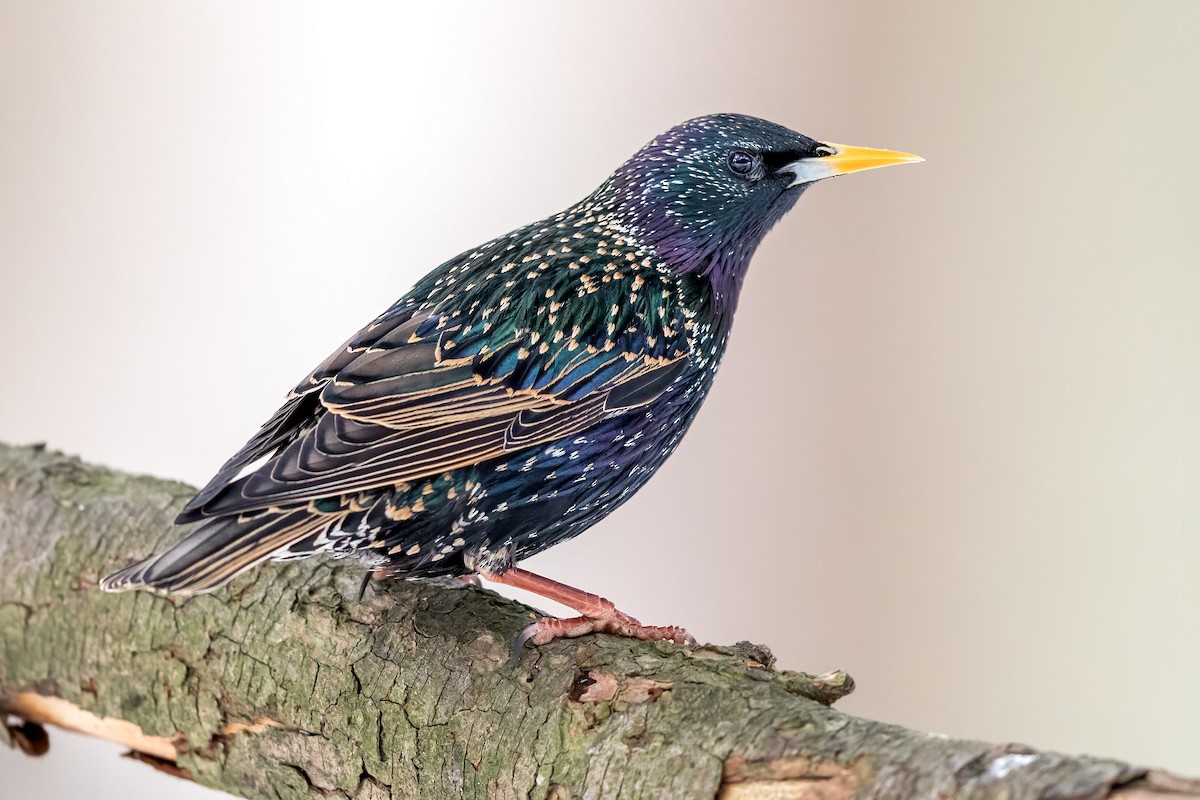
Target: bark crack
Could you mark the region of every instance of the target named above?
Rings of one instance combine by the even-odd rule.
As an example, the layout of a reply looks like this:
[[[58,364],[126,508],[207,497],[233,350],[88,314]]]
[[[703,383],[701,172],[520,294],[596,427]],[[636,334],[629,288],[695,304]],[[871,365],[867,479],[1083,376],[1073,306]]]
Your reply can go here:
[[[505,647],[530,619],[531,610],[484,591],[414,581],[375,585],[361,605],[355,599],[360,569],[350,564],[286,563],[259,568],[220,592],[180,601],[140,594],[106,595],[89,586],[94,577],[148,553],[178,535],[171,520],[190,490],[177,483],[126,475],[45,450],[0,446],[0,554],[21,569],[0,570],[0,712],[7,720],[1,739],[78,719],[119,722],[147,739],[128,745],[147,753],[156,748],[199,783],[249,798],[497,798],[723,798],[727,800],[770,798],[1095,798],[1200,800],[1200,784],[1114,761],[945,739],[845,715],[828,706],[854,686],[839,670],[812,675],[776,670],[769,649],[747,643],[689,648],[595,636],[550,643],[509,666]],[[39,719],[30,702],[51,708]]]

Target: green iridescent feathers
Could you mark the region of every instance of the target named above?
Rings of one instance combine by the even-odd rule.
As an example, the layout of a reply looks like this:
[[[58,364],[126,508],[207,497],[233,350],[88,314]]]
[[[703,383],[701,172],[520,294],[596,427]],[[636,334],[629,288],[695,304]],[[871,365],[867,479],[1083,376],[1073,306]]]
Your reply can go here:
[[[324,412],[268,463],[237,478],[235,474],[278,440],[268,435],[250,443],[182,513],[182,520],[297,504],[336,493],[353,493],[417,480],[581,432],[611,411],[647,403],[664,390],[687,362],[691,339],[703,323],[691,302],[704,296],[688,277],[673,274],[585,208],[555,218],[460,257],[435,272],[338,351],[299,386],[290,402],[298,407],[317,397]]]

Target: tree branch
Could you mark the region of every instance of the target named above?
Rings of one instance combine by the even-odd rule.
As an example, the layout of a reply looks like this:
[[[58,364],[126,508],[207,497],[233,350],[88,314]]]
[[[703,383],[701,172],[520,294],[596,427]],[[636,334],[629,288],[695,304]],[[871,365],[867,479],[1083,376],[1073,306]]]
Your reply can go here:
[[[679,648],[597,636],[553,643],[528,654],[519,668],[508,665],[508,644],[530,618],[531,610],[488,592],[425,582],[390,582],[356,603],[359,568],[312,561],[259,568],[218,593],[178,602],[141,593],[106,595],[94,588],[99,575],[178,538],[169,521],[193,489],[179,483],[125,475],[43,449],[0,446],[0,712],[10,718],[0,735],[34,753],[45,747],[43,722],[117,741],[177,774],[246,798],[678,798],[1079,798],[1200,798],[1200,784],[1109,760],[942,738],[845,715],[827,706],[853,687],[843,672],[817,676],[774,670],[769,652],[753,646]]]

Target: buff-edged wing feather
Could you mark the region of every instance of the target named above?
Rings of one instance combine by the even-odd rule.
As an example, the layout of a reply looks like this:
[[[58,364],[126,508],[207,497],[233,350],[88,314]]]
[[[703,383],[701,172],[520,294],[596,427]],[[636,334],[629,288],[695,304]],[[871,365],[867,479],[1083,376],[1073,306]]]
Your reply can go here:
[[[467,323],[446,314],[426,311],[386,314],[353,339],[297,390],[319,400],[315,413],[295,426],[290,440],[277,434],[269,439],[282,444],[272,456],[247,474],[230,473],[223,486],[209,487],[182,514],[183,519],[221,516],[276,507],[286,508],[320,498],[390,486],[489,461],[518,449],[538,445],[578,433],[617,409],[647,402],[665,391],[688,357],[678,349],[651,354],[570,340],[564,347],[549,348],[543,342],[556,334],[525,329],[498,330],[482,322]],[[609,404],[610,396],[635,400]]]
[[[175,521],[178,525],[199,520],[207,516],[200,511],[214,497],[242,474],[249,472],[250,465],[269,459],[313,426],[325,411],[320,401],[319,391],[331,377],[356,358],[368,347],[382,337],[409,337],[415,325],[406,325],[413,316],[413,310],[394,307],[350,338],[314,370],[289,394],[285,402],[251,439],[228,460],[205,486],[183,508]]]
[[[215,589],[297,540],[313,534],[334,521],[329,517],[311,514],[305,508],[279,514],[263,514],[247,517],[234,516],[210,521],[164,552],[156,554],[107,576],[100,583],[101,590],[113,592],[140,589],[175,595],[194,595]]]

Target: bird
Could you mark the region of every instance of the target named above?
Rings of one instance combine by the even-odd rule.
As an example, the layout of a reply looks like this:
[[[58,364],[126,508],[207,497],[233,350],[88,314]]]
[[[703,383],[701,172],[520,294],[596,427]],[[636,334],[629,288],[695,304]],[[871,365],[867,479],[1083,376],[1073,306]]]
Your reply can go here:
[[[569,208],[463,252],[437,267],[300,381],[277,411],[185,506],[174,522],[196,525],[179,543],[103,578],[101,589],[187,596],[214,590],[262,562],[324,554],[360,557],[370,578],[454,576],[523,588],[575,610],[576,618],[539,618],[518,635],[513,650],[595,632],[687,644],[695,639],[681,626],[646,626],[602,597],[525,570],[518,563],[591,527],[633,496],[675,451],[709,393],[726,348],[748,266],[763,237],[813,184],[838,175],[923,160],[911,154],[822,142],[766,120],[739,114],[713,114],[677,124],[642,147],[590,194]]]

